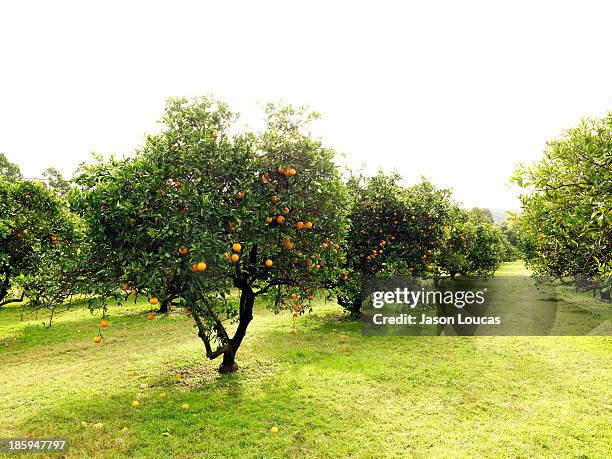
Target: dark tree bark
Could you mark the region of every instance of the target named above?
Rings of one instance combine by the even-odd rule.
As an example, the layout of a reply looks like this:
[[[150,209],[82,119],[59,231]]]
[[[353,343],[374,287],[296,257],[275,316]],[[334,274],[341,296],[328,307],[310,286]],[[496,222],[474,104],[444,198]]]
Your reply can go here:
[[[175,296],[171,295],[169,297],[162,301],[159,308],[158,313],[168,313],[172,305],[172,302],[175,298]]]
[[[245,284],[241,289],[239,319],[238,326],[234,335],[228,342],[228,347],[223,354],[223,360],[219,368],[219,373],[228,373],[236,371],[240,367],[236,364],[235,357],[237,352],[246,334],[247,329],[253,318],[253,309],[255,298],[255,294],[250,286]]]

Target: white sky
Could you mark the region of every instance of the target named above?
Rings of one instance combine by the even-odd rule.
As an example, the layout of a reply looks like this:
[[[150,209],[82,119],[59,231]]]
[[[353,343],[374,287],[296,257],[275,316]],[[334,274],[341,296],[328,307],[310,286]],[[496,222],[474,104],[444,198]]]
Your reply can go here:
[[[515,162],[538,158],[546,141],[587,115],[600,116],[612,108],[612,1],[414,1],[406,2],[308,1],[186,2],[120,1],[86,2],[0,1],[0,149],[30,177],[53,165],[69,176],[77,164],[89,158],[89,151],[128,153],[142,141],[143,133],[154,129],[166,96],[212,94],[227,101],[250,121],[257,115],[257,101],[280,100],[297,104],[306,103],[325,115],[315,131],[331,146],[344,153],[354,168],[365,162],[367,172],[397,168],[410,184],[423,174],[441,186],[452,186],[456,197],[470,207],[514,208],[518,202],[506,184]]]

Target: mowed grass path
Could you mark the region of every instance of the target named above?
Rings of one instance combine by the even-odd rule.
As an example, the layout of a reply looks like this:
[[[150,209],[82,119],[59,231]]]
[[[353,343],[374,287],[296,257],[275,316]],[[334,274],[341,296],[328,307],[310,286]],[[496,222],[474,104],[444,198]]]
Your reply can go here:
[[[314,313],[297,320],[298,335],[291,335],[292,319],[286,315],[273,315],[260,304],[238,359],[241,369],[237,374],[220,376],[216,372],[219,361],[207,361],[189,317],[177,314],[146,321],[147,304],[111,309],[111,324],[101,345],[92,344],[100,318],[78,308],[58,316],[50,330],[30,315],[20,323],[18,308],[0,310],[0,437],[63,437],[70,440],[69,457],[347,457],[609,457],[612,445],[610,388],[612,384],[612,339],[604,337],[361,337],[359,324],[346,320],[337,306],[320,300]],[[522,269],[514,265],[505,267],[504,274]],[[278,434],[268,432],[271,426],[279,426]],[[132,400],[140,401],[137,410],[131,407]],[[187,412],[180,409],[183,403],[190,404]]]

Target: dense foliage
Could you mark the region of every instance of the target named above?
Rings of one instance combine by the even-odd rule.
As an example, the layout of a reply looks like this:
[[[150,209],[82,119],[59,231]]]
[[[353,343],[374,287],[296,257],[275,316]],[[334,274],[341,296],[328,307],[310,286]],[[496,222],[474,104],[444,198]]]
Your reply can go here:
[[[266,106],[266,130],[258,135],[233,129],[236,118],[224,104],[207,98],[169,100],[163,117],[161,133],[149,136],[136,157],[123,161],[113,160],[85,168],[77,181],[81,189],[72,198],[75,206],[87,221],[99,275],[92,287],[102,299],[120,300],[121,291],[147,295],[152,305],[176,300],[185,305],[192,314],[209,358],[224,357],[219,371],[236,370],[235,356],[252,318],[254,299],[265,294],[275,309],[291,309],[294,314],[304,313],[316,289],[325,283],[326,278],[335,276],[334,267],[340,260],[338,248],[343,235],[345,190],[333,160],[334,153],[308,134],[304,128],[317,115],[292,107]],[[234,287],[240,291],[239,307],[226,299]],[[231,337],[227,328],[227,321],[237,321],[236,331]]]
[[[601,119],[585,119],[576,127],[568,130],[559,138],[547,143],[543,158],[531,165],[522,165],[513,176],[517,184],[525,189],[526,193],[521,196],[522,213],[519,219],[521,230],[521,244],[528,265],[541,275],[557,277],[591,277],[599,279],[604,290],[609,292],[612,269],[612,112]]]
[[[454,205],[449,214],[449,222],[445,229],[445,235],[442,245],[436,255],[436,265],[440,272],[449,275],[454,278],[457,274],[464,276],[471,276],[488,277],[493,275],[501,263],[506,258],[506,254],[510,247],[501,229],[493,223],[487,214],[483,214],[479,208],[469,212]]]
[[[353,177],[349,185],[352,197],[351,210],[349,215],[350,229],[345,243],[346,259],[344,269],[339,278],[337,290],[339,303],[354,315],[358,315],[361,304],[361,282],[363,276],[426,276],[434,272],[434,255],[443,239],[443,227],[448,215],[449,201],[449,191],[436,189],[431,183],[424,181],[409,188],[401,187],[399,175],[387,175],[380,173],[371,178]]]
[[[52,305],[63,302],[73,291],[66,286],[65,272],[74,270],[80,247],[81,229],[78,219],[71,214],[65,202],[57,195],[39,182],[20,180],[10,182],[0,179],[0,305],[17,299],[10,297],[11,288],[21,291],[20,300],[26,295],[33,303]]]

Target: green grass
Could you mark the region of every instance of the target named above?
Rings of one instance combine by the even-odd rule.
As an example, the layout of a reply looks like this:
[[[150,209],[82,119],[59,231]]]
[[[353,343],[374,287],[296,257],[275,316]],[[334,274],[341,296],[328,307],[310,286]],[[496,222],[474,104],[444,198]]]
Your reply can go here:
[[[292,318],[272,314],[260,305],[238,358],[241,370],[234,375],[217,375],[218,361],[208,362],[189,318],[178,314],[146,321],[147,304],[111,309],[111,325],[101,346],[92,344],[99,318],[78,308],[58,316],[50,330],[41,325],[42,319],[29,316],[21,323],[17,307],[0,309],[0,437],[64,437],[70,439],[69,457],[346,457],[609,457],[612,441],[610,400],[612,340],[607,337],[361,337],[359,324],[347,320],[336,305],[320,302],[313,313],[297,320],[298,335],[291,336]],[[503,267],[504,274],[525,274],[519,263]],[[129,405],[136,398],[141,403],[136,410]],[[268,431],[273,425],[281,430],[275,435]],[[183,381],[175,381],[177,371],[184,375]],[[181,410],[182,403],[189,403],[189,411]]]

